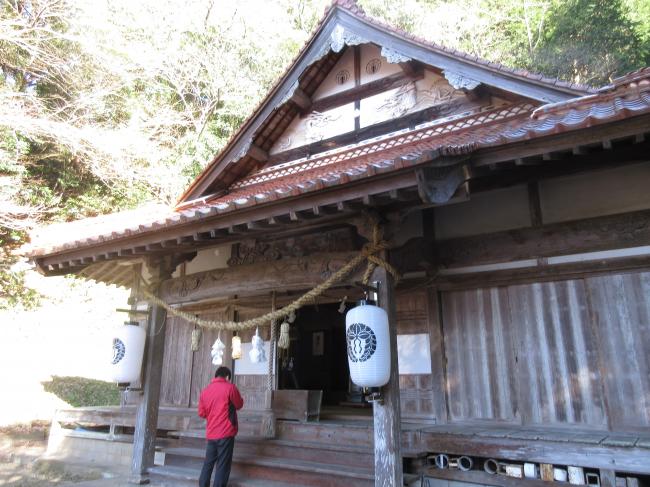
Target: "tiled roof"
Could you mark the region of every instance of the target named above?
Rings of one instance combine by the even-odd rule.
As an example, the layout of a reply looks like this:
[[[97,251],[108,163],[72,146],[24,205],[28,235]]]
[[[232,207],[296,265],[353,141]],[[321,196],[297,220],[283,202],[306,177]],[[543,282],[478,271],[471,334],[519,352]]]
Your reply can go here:
[[[482,68],[506,74],[510,76],[571,91],[578,96],[589,93],[595,93],[595,89],[589,86],[568,82],[520,69],[511,68],[499,63],[486,60],[470,54],[438,44],[412,34],[367,15],[363,9],[353,0],[333,0],[331,4],[326,8],[324,14],[316,26],[312,35],[308,41],[289,64],[283,74],[279,76],[272,88],[242,124],[239,130],[233,133],[223,149],[206,167],[190,186],[181,198],[181,203],[190,193],[190,189],[206,177],[213,169],[219,160],[232,149],[256,117],[258,113],[271,99],[295,65],[307,51],[319,30],[323,27],[332,11],[337,7],[346,10],[364,21],[390,33],[420,45],[432,51],[455,57]]]
[[[32,244],[22,249],[28,256],[36,257],[113,241],[197,221],[208,215],[228,214],[242,209],[345,184],[350,181],[398,170],[429,161],[437,156],[462,153],[467,154],[480,149],[501,146],[516,142],[541,138],[550,135],[602,125],[637,116],[650,114],[650,68],[620,78],[626,81],[600,93],[579,98],[566,102],[546,105],[536,109],[529,105],[518,105],[441,121],[435,121],[415,129],[398,132],[309,158],[298,160],[264,169],[234,184],[226,195],[216,198],[191,202],[177,207],[175,211],[162,208],[127,214],[116,214],[45,229],[32,235]]]

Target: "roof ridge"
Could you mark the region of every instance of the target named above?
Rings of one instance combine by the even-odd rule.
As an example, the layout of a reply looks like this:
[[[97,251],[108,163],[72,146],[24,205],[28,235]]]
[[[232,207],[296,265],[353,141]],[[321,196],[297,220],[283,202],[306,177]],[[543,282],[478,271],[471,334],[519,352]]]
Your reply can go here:
[[[513,68],[499,62],[486,59],[455,48],[449,47],[443,44],[418,36],[403,29],[392,25],[383,20],[367,14],[363,10],[359,8],[358,15],[373,25],[386,29],[393,33],[422,44],[429,48],[437,49],[445,53],[461,57],[467,61],[473,62],[483,66],[525,78],[533,81],[537,81],[559,87],[583,91],[587,93],[592,93],[596,91],[595,87],[588,85],[566,81],[535,72],[531,72],[522,68]],[[345,3],[351,2],[355,4],[354,0],[334,0],[332,6],[340,2]],[[328,12],[332,7],[325,11]]]

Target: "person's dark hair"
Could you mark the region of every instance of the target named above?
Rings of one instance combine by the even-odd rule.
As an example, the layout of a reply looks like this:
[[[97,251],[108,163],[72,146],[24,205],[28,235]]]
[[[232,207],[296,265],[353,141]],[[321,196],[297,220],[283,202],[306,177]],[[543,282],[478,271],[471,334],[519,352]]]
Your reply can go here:
[[[215,378],[219,377],[229,379],[231,378],[231,372],[229,368],[224,366],[218,367],[215,373]]]

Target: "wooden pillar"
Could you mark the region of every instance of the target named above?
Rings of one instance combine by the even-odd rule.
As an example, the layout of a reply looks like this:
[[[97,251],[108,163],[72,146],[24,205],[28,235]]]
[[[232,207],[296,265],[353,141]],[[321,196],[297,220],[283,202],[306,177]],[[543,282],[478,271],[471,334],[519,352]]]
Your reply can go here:
[[[393,277],[384,269],[378,266],[373,275],[373,280],[379,281],[378,303],[388,314],[390,329],[391,372],[389,383],[381,389],[383,403],[373,402],[374,427],[375,475],[375,487],[401,487],[403,483],[403,471],[401,449],[401,417],[397,344],[397,331],[396,310]]]
[[[162,370],[166,330],[166,310],[159,305],[150,305],[147,326],[147,335],[144,361],[143,396],[137,410],[134,438],[132,461],[132,475],[129,483],[140,484],[149,483],[148,468],[153,466],[159,407]],[[157,296],[159,283],[170,277],[172,270],[167,259],[150,266],[151,280],[156,283],[154,292]]]
[[[601,487],[616,487],[616,478],[615,471],[607,469],[601,469],[599,473],[600,473],[600,483]]]

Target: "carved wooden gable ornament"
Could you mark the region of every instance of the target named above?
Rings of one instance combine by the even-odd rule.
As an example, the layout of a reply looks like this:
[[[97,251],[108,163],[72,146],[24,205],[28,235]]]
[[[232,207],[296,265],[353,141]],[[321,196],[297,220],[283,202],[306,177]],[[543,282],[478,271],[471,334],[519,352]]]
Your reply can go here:
[[[431,44],[370,18],[354,3],[337,1],[328,9],[317,30],[293,63],[258,108],[224,149],[186,191],[180,202],[227,193],[232,185],[265,166],[287,164],[385,134],[396,128],[405,129],[509,105],[518,100],[536,104],[564,101],[586,94],[586,89],[516,71]]]

